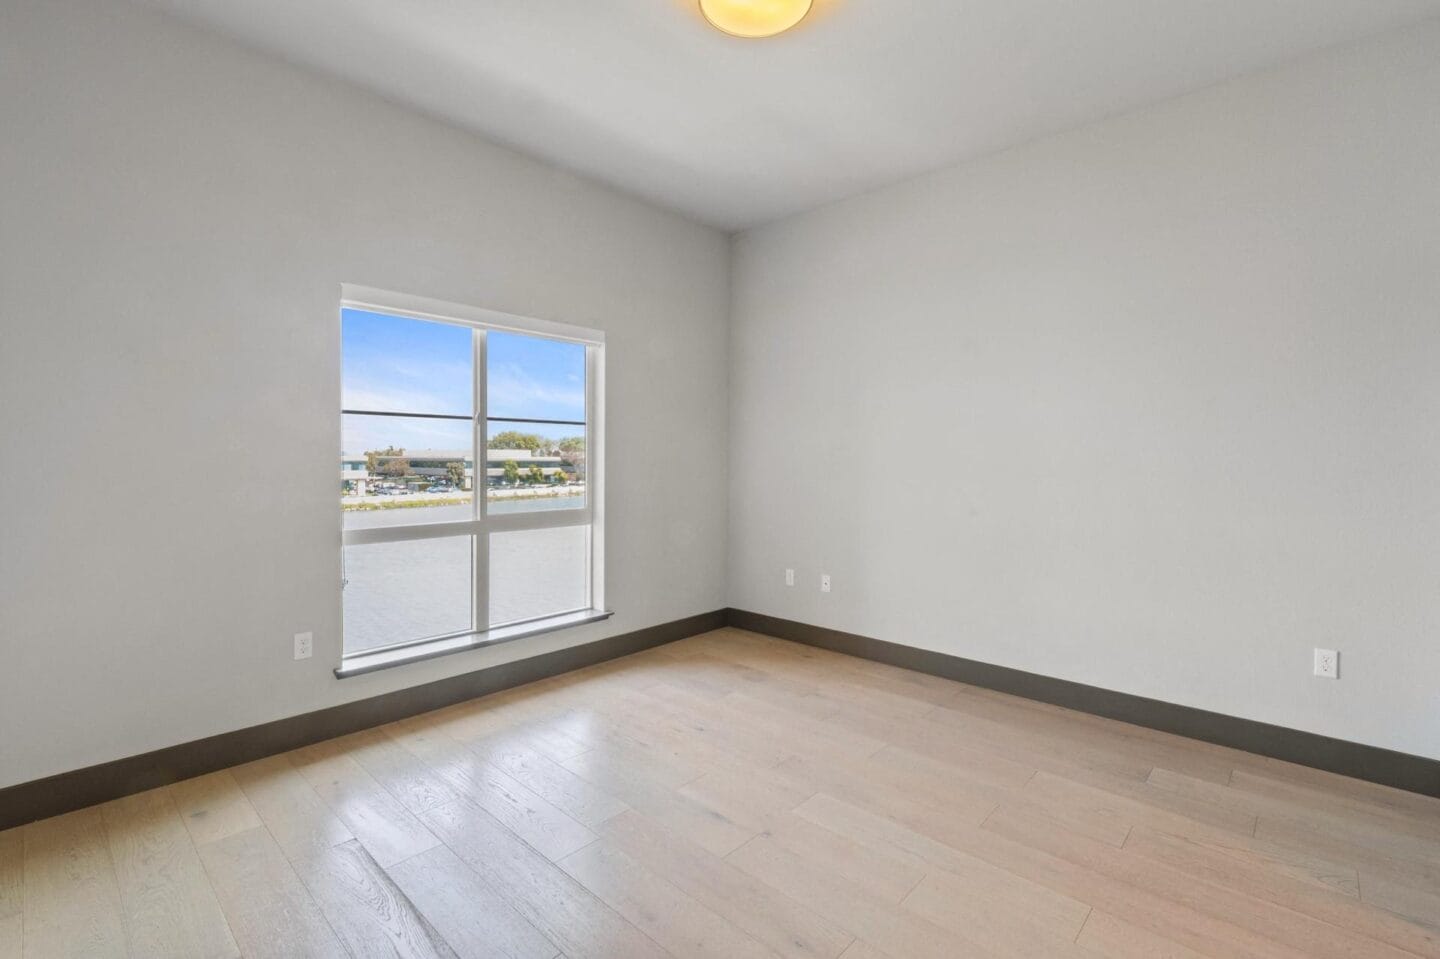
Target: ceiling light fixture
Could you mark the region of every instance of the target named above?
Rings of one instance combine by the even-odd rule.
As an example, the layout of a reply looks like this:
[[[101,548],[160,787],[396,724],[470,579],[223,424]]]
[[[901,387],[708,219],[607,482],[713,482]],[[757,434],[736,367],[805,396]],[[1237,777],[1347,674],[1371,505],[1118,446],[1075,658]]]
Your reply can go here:
[[[743,38],[763,38],[777,35],[795,26],[807,15],[811,8],[813,0],[699,0],[700,11],[712,25],[724,33]]]

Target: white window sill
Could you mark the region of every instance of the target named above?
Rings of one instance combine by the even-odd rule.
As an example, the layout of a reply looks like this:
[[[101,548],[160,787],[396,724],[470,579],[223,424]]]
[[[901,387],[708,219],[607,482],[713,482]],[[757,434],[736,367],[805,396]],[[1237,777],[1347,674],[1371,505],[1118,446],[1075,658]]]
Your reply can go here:
[[[478,632],[446,637],[346,656],[334,672],[337,678],[345,678],[384,669],[515,640],[531,636],[609,619],[614,613],[609,610],[585,609],[578,611]]]

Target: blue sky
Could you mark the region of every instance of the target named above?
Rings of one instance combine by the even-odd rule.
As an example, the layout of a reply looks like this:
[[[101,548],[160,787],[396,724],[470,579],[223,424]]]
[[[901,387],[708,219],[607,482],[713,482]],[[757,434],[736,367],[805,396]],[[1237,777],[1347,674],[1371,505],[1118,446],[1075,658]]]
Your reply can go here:
[[[380,411],[472,415],[472,355],[470,328],[347,309],[342,310],[342,408]],[[584,420],[584,346],[528,336],[491,331],[487,335],[488,415],[571,420]],[[470,424],[456,421],[347,416],[342,430],[342,450],[350,455],[391,445],[409,449],[470,447]],[[491,434],[511,428],[554,438],[584,434],[581,427],[490,423]]]

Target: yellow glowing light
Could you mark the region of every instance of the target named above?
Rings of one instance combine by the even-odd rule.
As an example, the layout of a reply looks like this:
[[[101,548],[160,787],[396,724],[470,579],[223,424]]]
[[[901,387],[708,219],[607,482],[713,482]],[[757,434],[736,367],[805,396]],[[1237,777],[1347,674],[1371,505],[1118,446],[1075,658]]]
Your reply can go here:
[[[710,23],[722,32],[744,38],[760,38],[774,36],[795,26],[806,16],[814,0],[699,0],[700,11]]]

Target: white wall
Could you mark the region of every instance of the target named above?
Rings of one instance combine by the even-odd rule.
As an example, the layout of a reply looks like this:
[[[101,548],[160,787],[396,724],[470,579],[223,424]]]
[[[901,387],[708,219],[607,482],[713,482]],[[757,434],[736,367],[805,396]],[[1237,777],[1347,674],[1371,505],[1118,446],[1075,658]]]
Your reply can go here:
[[[152,13],[100,0],[0,3],[0,444],[0,787],[733,604],[1019,668],[1440,757],[1440,374],[1440,25],[1390,37],[971,163],[745,234],[731,251],[721,235]],[[609,340],[609,623],[339,682],[329,672],[339,657],[339,532],[334,506],[339,376],[336,300],[341,281],[365,284],[607,329]],[[1343,650],[1341,682],[1308,676],[1311,646]],[[284,464],[285,482],[257,482],[233,463]],[[316,631],[315,659],[290,661],[291,633]],[[726,579],[727,376],[731,515]],[[822,570],[836,577],[832,595],[814,588]],[[680,463],[690,489],[667,483]]]
[[[1021,669],[1440,758],[1440,158],[1440,24],[1430,24],[885,189],[741,235],[734,247],[731,396],[730,605]],[[1339,682],[1311,678],[1311,648],[1342,650]],[[834,575],[834,593],[818,593],[820,572]],[[799,586],[783,586],[784,567],[798,568]]]
[[[0,445],[6,486],[0,493],[0,787],[718,608],[724,603],[727,242],[722,235],[126,3],[10,0],[0,5]],[[608,600],[617,615],[607,623],[344,681],[330,675],[339,655],[339,531],[336,507],[339,375],[337,296],[346,281],[600,328],[608,331]],[[311,628],[317,639],[313,660],[291,661],[291,634]],[[689,490],[671,483],[681,465]]]

